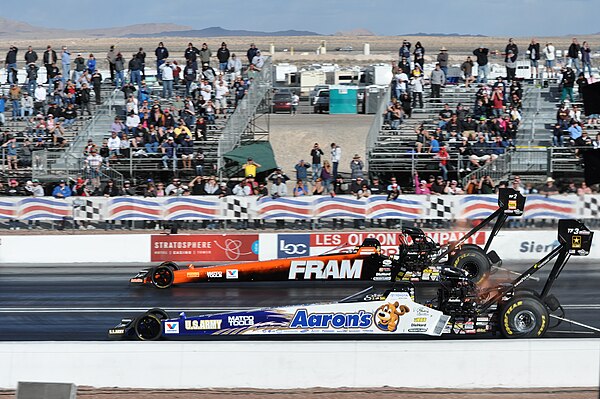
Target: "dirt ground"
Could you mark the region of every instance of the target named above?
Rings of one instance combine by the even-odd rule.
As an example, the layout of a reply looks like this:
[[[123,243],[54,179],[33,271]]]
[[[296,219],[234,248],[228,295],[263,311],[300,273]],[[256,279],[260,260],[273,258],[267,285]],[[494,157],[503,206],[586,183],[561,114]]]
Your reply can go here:
[[[403,399],[435,399],[439,398],[450,399],[494,399],[498,398],[509,399],[515,398],[524,399],[579,399],[598,398],[598,390],[581,388],[557,389],[536,389],[458,390],[424,390],[384,388],[328,389],[270,390],[256,390],[245,388],[234,389],[172,390],[139,390],[117,389],[98,389],[78,387],[77,399],[209,399],[216,398],[279,399],[313,398],[336,399],[362,398],[367,399],[394,398]],[[0,398],[15,398],[15,391],[0,391]]]

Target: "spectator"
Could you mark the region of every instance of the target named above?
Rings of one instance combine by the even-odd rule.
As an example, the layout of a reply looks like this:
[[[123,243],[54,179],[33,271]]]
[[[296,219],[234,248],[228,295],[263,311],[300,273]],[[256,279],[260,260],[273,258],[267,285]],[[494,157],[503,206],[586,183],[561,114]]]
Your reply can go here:
[[[251,42],[250,47],[247,51],[247,55],[248,63],[251,64],[254,58],[259,50],[257,48],[253,42],[252,44]]]
[[[192,160],[194,156],[194,144],[189,134],[187,134],[184,139],[180,146],[181,155],[182,161],[182,165],[183,169],[192,170]]]
[[[210,62],[210,58],[212,55],[212,51],[208,48],[207,43],[203,43],[200,50],[198,54],[201,62],[204,66],[204,64],[209,64]]]
[[[158,79],[162,81],[162,71],[161,66],[165,63],[169,56],[169,54],[168,49],[164,46],[163,41],[159,42],[158,46],[155,50],[156,61],[157,75]]]
[[[433,134],[429,136],[429,146],[428,153],[437,154],[440,150],[440,145],[436,135],[434,134]]]
[[[324,187],[322,183],[322,179],[321,178],[317,178],[313,187],[312,195],[322,195],[326,192]]]
[[[10,139],[1,146],[6,152],[7,165],[9,170],[17,170],[18,160],[17,156],[18,152],[18,145],[15,137],[10,137],[9,135]]]
[[[80,102],[81,115],[83,116],[84,111],[87,111],[89,116],[93,115],[92,114],[91,107],[91,94],[90,89],[87,84],[88,83],[83,83],[82,87],[81,88],[78,93]]]
[[[447,186],[448,186],[448,182],[443,179],[443,177],[438,175],[434,181],[431,185],[430,190],[431,190],[431,194],[439,195],[444,194]]]
[[[26,71],[28,84],[28,93],[33,96],[34,90],[35,90],[37,86],[38,70],[39,68],[34,64],[36,63],[29,63]]]
[[[416,171],[414,176],[415,190],[415,194],[421,195],[422,194],[427,195],[431,194],[431,191],[429,187],[427,187],[427,181],[423,180],[419,180],[418,172],[417,174]],[[392,183],[392,189],[396,188]],[[389,199],[389,195],[388,193],[388,197]]]
[[[117,54],[115,50],[115,45],[110,45],[108,53],[107,51],[106,59],[109,65],[111,83],[112,81],[114,84],[115,78],[115,68],[116,56]]]
[[[591,59],[591,50],[587,41],[584,41],[580,49],[581,53],[582,67],[582,69],[581,73],[584,73],[587,66],[589,77],[590,77],[590,81],[593,81]]]
[[[271,186],[270,191],[270,195],[274,198],[284,197],[287,196],[287,188],[284,182],[282,177],[278,176],[279,177],[276,177],[275,181]]]
[[[486,175],[480,180],[479,184],[479,188],[478,189],[480,194],[493,194],[495,190],[495,188],[494,183],[490,175]]]
[[[553,129],[552,132],[552,142],[553,146],[563,146],[563,129],[559,123],[555,124]]]
[[[87,174],[87,178],[91,181],[94,188],[98,188],[100,185],[100,171],[103,161],[102,156],[98,154],[97,148],[92,148],[89,155],[85,158],[85,163]]]
[[[563,102],[568,96],[570,101],[572,102],[574,101],[573,94],[573,88],[575,83],[576,77],[575,79],[575,74],[570,66],[566,66],[568,67],[561,69],[562,75],[561,83],[562,87],[562,91],[560,101]]]
[[[307,168],[308,170],[311,166],[302,160],[301,160],[293,167],[296,171],[296,179],[298,180],[307,181],[308,177]]]
[[[296,92],[292,92],[292,96],[291,105],[292,109],[291,110],[292,115],[296,115],[298,109],[300,98],[297,94]]]
[[[448,180],[448,163],[450,156],[447,150],[447,146],[442,146],[439,150],[439,151],[436,155],[436,157],[439,161],[439,167],[442,174],[442,176],[444,180]]]
[[[469,177],[469,181],[467,185],[465,190],[466,194],[478,194],[479,192],[479,182],[477,177],[474,173]]]
[[[307,196],[308,194],[308,190],[306,186],[303,181],[303,180],[298,179],[300,180],[297,180],[296,184],[293,189],[293,195],[294,197]]]
[[[227,97],[229,94],[229,90],[227,86],[223,80],[221,80],[216,84],[215,91],[215,102],[216,114],[226,114],[227,106]]]
[[[331,191],[331,185],[333,181],[333,174],[332,167],[329,161],[324,159],[321,173],[321,177],[326,190],[329,192]]]
[[[402,93],[399,100],[402,107],[403,112],[409,119],[412,115],[412,99],[409,93],[407,92],[403,92],[405,93]]]
[[[93,74],[96,69],[96,61],[95,56],[91,53],[90,52],[87,62],[87,70],[89,74]]]
[[[320,147],[316,142],[311,150],[310,155],[312,159],[311,165],[312,169],[312,178],[313,182],[319,177],[321,176],[322,165],[321,162],[321,158],[324,154],[323,150]]]
[[[68,80],[70,75],[70,71],[71,55],[67,47],[68,46],[63,46],[62,49],[61,56],[62,70],[62,74],[64,78]]]
[[[417,104],[418,99],[420,109],[423,109],[423,75],[420,69],[415,69],[412,74],[412,76],[410,79],[410,85],[412,93],[412,108],[415,108]]]
[[[168,196],[180,196],[183,192],[183,188],[181,183],[181,179],[177,178],[173,178],[171,183],[165,188],[165,195]]]
[[[568,49],[567,53],[568,61],[567,66],[570,67],[575,66],[576,72],[578,75],[580,72],[579,55],[581,51],[581,47],[578,42],[577,38],[573,38],[571,44]]]
[[[479,48],[473,51],[473,55],[477,57],[478,70],[477,79],[477,83],[482,83],[487,84],[489,73],[489,68],[488,59],[489,49],[481,46]]]
[[[25,187],[25,189],[28,193],[34,197],[41,197],[45,196],[44,188],[38,183],[40,183],[38,179],[32,179],[32,181],[27,183]]]
[[[465,87],[470,87],[468,86],[476,80],[473,76],[473,68],[474,64],[470,56],[468,56],[466,60],[466,61],[461,64],[461,71],[463,72],[465,83]]]
[[[125,83],[124,74],[125,66],[125,62],[123,58],[123,55],[119,52],[118,51],[115,61],[115,85],[117,89],[122,89]]]
[[[174,67],[168,59],[165,63],[160,66],[161,79],[163,84],[162,93],[162,97],[168,99],[172,97],[173,93],[173,78],[174,80],[173,73]]]
[[[447,79],[448,73],[448,55],[447,50],[443,45],[440,50],[440,52],[437,56],[437,64],[439,64],[440,68],[443,72],[444,74],[444,78]],[[445,84],[445,81],[441,84]]]
[[[483,135],[480,135],[476,143],[472,147],[472,154],[469,158],[472,164],[477,168],[481,166],[480,162],[489,163],[496,159],[498,155],[490,155],[490,148]]]
[[[277,167],[275,171],[271,173],[267,179],[273,183],[275,183],[278,178],[282,179],[283,183],[284,183],[290,180],[290,178],[284,173],[280,167]]]
[[[11,84],[9,91],[9,99],[11,100],[12,108],[12,120],[15,121],[21,118],[21,101],[22,95],[20,87],[15,84]]]
[[[430,79],[431,85],[431,97],[433,102],[441,103],[441,86],[445,85],[446,79],[446,75],[441,68],[439,63],[437,63],[434,70],[432,71]]]
[[[101,87],[103,78],[101,73],[96,69],[93,73],[91,77],[91,81],[92,83],[95,96],[95,101],[96,105],[100,105],[102,104],[101,95]]]
[[[217,51],[217,58],[219,62],[219,69],[222,73],[226,72],[228,68],[228,64],[230,56],[230,52],[225,42],[222,42],[221,46]]]
[[[52,194],[52,196],[56,198],[63,199],[71,196],[72,192],[69,186],[67,185],[66,184],[65,180],[60,180],[58,185],[54,187]]]
[[[232,82],[238,77],[241,76],[242,67],[242,63],[240,59],[238,58],[237,58],[236,54],[232,53],[230,59],[228,60],[227,67],[227,71],[229,74],[229,81]]]
[[[512,61],[516,62],[518,55],[519,52],[518,47],[514,42],[513,38],[509,38],[507,46],[505,48],[505,57],[506,55],[505,61],[506,62],[509,57],[509,51],[512,55],[510,57],[514,59]]]
[[[420,41],[417,41],[415,45],[413,53],[414,57],[414,63],[420,66],[420,69],[423,70],[425,61],[424,57],[425,53],[425,50]]]
[[[137,54],[136,52],[136,57],[140,60],[141,64],[141,69],[142,79],[144,80],[146,79],[145,70],[146,62],[145,64],[146,54],[143,48],[141,46],[138,50]]]
[[[350,161],[351,179],[355,180],[359,177],[363,178],[364,174],[363,170],[364,168],[364,163],[361,159],[360,155],[356,154],[355,154],[351,162]]]
[[[7,97],[3,95],[0,94],[0,126],[4,126],[6,123],[5,110]]]
[[[177,168],[177,162],[176,147],[174,143],[173,137],[169,136],[166,141],[162,143],[161,148],[163,155],[162,157],[163,169],[168,169],[168,160],[171,159],[172,161],[172,169],[174,172]]]
[[[134,53],[128,64],[128,68],[130,76],[130,82],[139,87],[141,86],[142,80],[141,74],[142,68],[142,62],[140,58]],[[89,68],[89,61],[88,63],[88,70]]]
[[[369,187],[373,195],[379,195],[384,194],[385,190],[385,187],[381,184],[380,179],[376,176],[374,176]]]
[[[583,95],[584,87],[588,85],[588,81],[584,74],[584,72],[581,72],[578,77],[576,81],[576,82],[578,86],[578,92],[579,98],[582,102],[583,100]],[[590,79],[594,79],[591,76],[590,74]]]
[[[339,146],[335,143],[331,143],[330,148],[331,146],[331,150],[330,152],[331,156],[332,170],[332,174],[334,181],[337,177],[338,173],[338,166],[341,159],[341,157],[342,151],[340,146]]]
[[[570,140],[573,142],[577,141],[582,135],[583,131],[582,132],[582,128],[577,121],[573,120],[572,120],[569,128],[568,129]]]
[[[512,50],[509,50],[505,59],[506,73],[506,77],[507,81],[511,82],[516,78],[517,60],[516,62],[517,57],[513,52]]]
[[[14,179],[10,179],[8,187],[4,190],[4,195],[13,197],[18,196],[23,196],[27,194],[20,185],[18,181]],[[20,222],[15,219],[9,219],[8,224],[10,230],[20,230]]]
[[[234,187],[232,191],[233,195],[238,196],[249,196],[253,194],[253,193],[250,187],[247,183],[248,183],[246,178],[244,178]]]
[[[554,70],[555,58],[555,48],[552,44],[551,42],[547,42],[543,50],[545,61],[546,70],[548,78],[554,78],[555,76]]]
[[[205,183],[203,187],[203,192],[207,195],[217,195],[220,193],[220,189],[218,184],[217,184],[215,176],[210,176],[210,177]],[[194,186],[192,183],[198,179],[202,178],[200,177],[202,176],[198,176],[190,183],[190,187]]]
[[[15,45],[11,45],[5,59],[5,62],[7,74],[7,79],[9,84],[14,84],[18,83],[17,80],[17,71],[18,73],[17,64],[17,57],[18,49]]]
[[[458,182],[456,180],[452,180],[446,187],[445,190],[445,194],[454,195],[460,195],[464,194],[464,191],[458,186]]]
[[[577,190],[577,194],[581,196],[582,195],[588,194],[592,194],[593,193],[590,187],[588,186],[587,185],[585,181],[583,181],[580,186]]]
[[[113,159],[117,159],[117,157],[121,155],[120,151],[121,145],[121,141],[119,137],[118,136],[116,131],[112,131],[111,133],[111,137],[109,138],[107,143],[109,151],[109,158],[115,160]]]
[[[24,118],[26,113],[27,115],[28,116],[33,116],[34,112],[34,100],[32,96],[29,96],[27,92],[24,92],[22,97],[21,100],[21,118]]]
[[[558,188],[554,185],[555,181],[552,177],[548,177],[545,184],[538,189],[539,193],[547,196],[551,195],[555,195],[559,193],[559,192]]]
[[[540,45],[534,37],[530,43],[529,48],[528,46],[530,64],[531,68],[531,79],[537,79],[539,71],[539,61],[541,57],[540,50]]]
[[[113,179],[110,179],[105,186],[101,194],[105,197],[115,197],[120,196],[124,193],[122,191],[114,181]]]
[[[261,54],[260,50],[257,50],[255,55],[252,60],[251,65],[253,65],[255,70],[259,72],[260,72],[264,65],[265,61],[265,57],[261,55]]]

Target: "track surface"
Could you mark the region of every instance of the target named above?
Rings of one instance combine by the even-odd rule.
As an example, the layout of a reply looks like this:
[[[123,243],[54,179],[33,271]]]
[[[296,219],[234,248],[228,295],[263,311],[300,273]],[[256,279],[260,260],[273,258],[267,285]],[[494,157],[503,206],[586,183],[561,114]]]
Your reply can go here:
[[[54,266],[14,265],[0,268],[0,341],[30,341],[34,340],[67,341],[94,341],[107,339],[107,330],[117,324],[121,318],[134,316],[154,307],[164,308],[173,314],[184,309],[191,313],[212,313],[244,308],[265,307],[338,300],[368,287],[370,283],[342,283],[328,282],[316,284],[304,283],[227,283],[193,284],[165,290],[158,290],[151,287],[139,287],[129,286],[128,279],[145,265],[75,266],[64,267]],[[600,328],[600,294],[597,288],[600,284],[600,268],[589,263],[570,261],[552,291],[566,309],[568,318]],[[580,328],[563,323],[556,331],[549,333],[548,337],[590,337],[599,335],[591,335]],[[519,263],[505,263],[505,267],[517,271],[526,269],[531,264]],[[435,290],[431,288],[417,291],[417,299],[434,294]],[[503,272],[497,272],[495,278],[510,279],[509,275]],[[541,283],[529,282],[533,288]],[[445,339],[457,337],[447,335]]]

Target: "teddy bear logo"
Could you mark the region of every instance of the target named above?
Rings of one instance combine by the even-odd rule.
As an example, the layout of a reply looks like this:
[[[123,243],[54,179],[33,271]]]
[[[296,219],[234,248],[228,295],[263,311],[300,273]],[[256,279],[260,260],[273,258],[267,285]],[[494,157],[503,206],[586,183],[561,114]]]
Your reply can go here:
[[[404,305],[399,305],[398,302],[384,304],[375,311],[376,325],[381,331],[395,332],[397,328],[400,316],[401,316],[410,311],[408,307]]]

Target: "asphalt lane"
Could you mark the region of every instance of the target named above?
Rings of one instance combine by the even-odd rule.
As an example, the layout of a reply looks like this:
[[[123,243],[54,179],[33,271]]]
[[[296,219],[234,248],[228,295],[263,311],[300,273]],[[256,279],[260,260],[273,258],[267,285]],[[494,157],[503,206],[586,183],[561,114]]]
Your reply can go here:
[[[303,282],[268,283],[204,283],[183,285],[166,290],[158,290],[151,287],[129,286],[128,279],[144,265],[116,265],[95,267],[14,265],[3,267],[0,273],[0,341],[26,341],[39,340],[62,341],[94,341],[107,339],[107,330],[117,324],[121,318],[135,316],[151,308],[160,307],[174,315],[181,311],[192,313],[210,313],[247,308],[278,306],[307,303],[336,301],[369,287],[369,282],[340,283],[336,282],[307,283]],[[588,262],[570,262],[557,282],[552,291],[566,309],[568,318],[600,329],[600,268]],[[591,337],[584,329],[564,323],[548,336],[553,337]],[[417,301],[435,296],[435,287],[423,287],[417,290]],[[530,265],[520,262],[504,265],[514,271],[524,270]],[[512,276],[502,270],[494,275],[495,280],[509,280]],[[543,279],[539,282],[529,281],[526,285],[530,288],[540,290]]]

